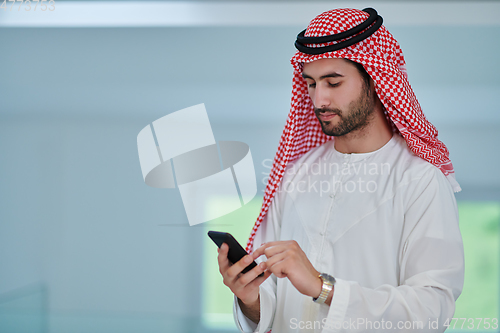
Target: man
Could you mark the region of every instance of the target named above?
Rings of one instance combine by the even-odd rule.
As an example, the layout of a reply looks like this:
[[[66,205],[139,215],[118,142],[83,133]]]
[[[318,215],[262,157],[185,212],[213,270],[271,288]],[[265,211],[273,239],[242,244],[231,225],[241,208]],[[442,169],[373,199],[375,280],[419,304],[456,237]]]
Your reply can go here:
[[[460,191],[445,145],[437,139],[437,131],[425,118],[406,77],[404,58],[397,42],[382,24],[382,18],[373,10],[338,9],[326,12],[315,18],[297,38],[298,51],[291,61],[294,68],[293,92],[291,109],[274,163],[261,211],[246,249],[251,252],[254,243],[261,246],[232,266],[227,259],[227,244],[220,247],[218,259],[224,282],[235,295],[235,320],[241,331],[272,332],[338,332],[405,331],[443,332],[447,319],[453,317],[455,302],[462,290],[464,269],[462,240],[458,226],[458,214],[453,191]],[[240,273],[251,261],[259,258],[259,265],[245,274]]]

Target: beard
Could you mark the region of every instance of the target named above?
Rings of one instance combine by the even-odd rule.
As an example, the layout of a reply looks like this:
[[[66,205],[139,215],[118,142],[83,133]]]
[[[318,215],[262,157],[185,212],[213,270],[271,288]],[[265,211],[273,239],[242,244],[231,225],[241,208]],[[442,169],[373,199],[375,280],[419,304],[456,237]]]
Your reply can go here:
[[[360,96],[349,104],[347,110],[333,109],[321,108],[323,109],[315,108],[315,113],[319,120],[323,131],[327,136],[343,136],[354,131],[362,129],[369,124],[375,109],[375,104],[371,90],[366,84],[364,84]],[[320,121],[318,115],[323,112],[330,112],[336,114],[340,120],[335,126],[332,121]]]

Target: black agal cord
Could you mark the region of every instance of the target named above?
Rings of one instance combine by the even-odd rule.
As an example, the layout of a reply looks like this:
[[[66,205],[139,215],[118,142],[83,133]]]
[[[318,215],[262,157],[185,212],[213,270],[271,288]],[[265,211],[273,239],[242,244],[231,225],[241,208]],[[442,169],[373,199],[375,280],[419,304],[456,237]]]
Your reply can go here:
[[[372,8],[366,8],[362,10],[371,15],[362,23],[346,31],[336,34],[326,36],[314,37],[305,37],[304,35],[306,30],[304,30],[297,35],[297,39],[294,46],[301,52],[313,55],[334,51],[350,46],[367,38],[381,27],[383,20],[381,16],[379,16],[376,10]],[[304,44],[321,44],[339,40],[349,38],[347,40],[334,44],[321,47],[309,47]],[[371,28],[365,29],[371,25]],[[357,34],[364,30],[361,34]]]

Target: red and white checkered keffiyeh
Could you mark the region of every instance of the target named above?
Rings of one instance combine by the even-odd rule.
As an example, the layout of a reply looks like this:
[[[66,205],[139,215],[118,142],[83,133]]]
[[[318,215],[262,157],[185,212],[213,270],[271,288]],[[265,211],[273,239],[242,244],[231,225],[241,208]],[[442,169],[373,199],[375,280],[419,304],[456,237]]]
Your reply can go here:
[[[303,64],[324,58],[344,58],[362,64],[375,83],[375,90],[396,130],[404,137],[409,148],[417,155],[439,168],[447,177],[456,193],[461,189],[454,176],[454,172],[447,148],[437,137],[438,133],[436,129],[425,117],[407,78],[405,62],[401,48],[390,32],[382,25],[375,33],[358,43],[339,50],[315,55],[310,55],[297,51],[290,61],[294,69],[291,108],[278,148],[266,188],[263,202],[259,216],[253,228],[246,249],[248,253],[252,251],[254,237],[266,214],[282,179],[287,164],[297,159],[313,148],[321,145],[332,138],[324,134],[314,112],[314,106],[308,94],[307,83],[301,76]],[[357,26],[367,19],[369,14],[363,11],[354,9],[335,9],[321,14],[312,20],[306,30],[305,37],[314,37],[337,34]],[[318,45],[311,44],[310,47],[321,47],[335,42]]]

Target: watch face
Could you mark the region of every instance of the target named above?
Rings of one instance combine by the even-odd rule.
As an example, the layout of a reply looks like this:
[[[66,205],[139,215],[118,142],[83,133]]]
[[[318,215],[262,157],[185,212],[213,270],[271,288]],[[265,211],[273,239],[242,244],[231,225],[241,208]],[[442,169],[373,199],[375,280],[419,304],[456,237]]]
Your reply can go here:
[[[332,285],[334,285],[336,281],[334,277],[324,273],[323,272],[320,276],[323,280],[323,281],[328,283]]]

